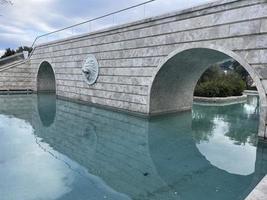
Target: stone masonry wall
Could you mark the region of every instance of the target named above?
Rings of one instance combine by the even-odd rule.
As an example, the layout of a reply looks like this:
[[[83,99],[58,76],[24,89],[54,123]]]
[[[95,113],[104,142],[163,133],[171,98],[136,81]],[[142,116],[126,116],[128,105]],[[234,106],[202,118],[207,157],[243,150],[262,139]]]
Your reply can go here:
[[[145,20],[108,29],[74,38],[41,45],[37,47],[31,59],[31,68],[35,74],[41,62],[45,60],[49,62],[55,70],[56,78],[57,95],[64,97],[121,109],[132,112],[148,113],[149,88],[152,83],[152,77],[160,62],[175,49],[205,45],[212,45],[231,50],[245,59],[251,66],[255,67],[261,78],[267,80],[267,73],[265,69],[267,65],[267,2],[264,0],[227,0],[213,3],[198,7]],[[81,73],[81,68],[84,60],[88,54],[94,54],[98,60],[100,67],[100,74],[96,84],[92,86],[87,85]],[[33,81],[33,86],[37,85]],[[263,84],[267,83],[263,80]]]
[[[33,90],[33,82],[32,82],[34,78],[32,72],[32,71],[28,62],[20,62],[18,63],[14,63],[9,66],[5,68],[5,66],[1,66],[0,71],[0,90],[24,90],[26,89]]]

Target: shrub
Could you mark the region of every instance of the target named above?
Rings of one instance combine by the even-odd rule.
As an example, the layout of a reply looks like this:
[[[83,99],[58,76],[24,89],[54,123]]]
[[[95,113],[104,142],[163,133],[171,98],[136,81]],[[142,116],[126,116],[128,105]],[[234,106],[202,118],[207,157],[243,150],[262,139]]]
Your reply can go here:
[[[246,86],[245,83],[238,74],[234,73],[230,73],[228,74],[223,74],[214,79],[209,80],[205,82],[199,82],[196,87],[195,90],[194,95],[196,96],[209,97],[219,97],[236,96],[241,96]]]

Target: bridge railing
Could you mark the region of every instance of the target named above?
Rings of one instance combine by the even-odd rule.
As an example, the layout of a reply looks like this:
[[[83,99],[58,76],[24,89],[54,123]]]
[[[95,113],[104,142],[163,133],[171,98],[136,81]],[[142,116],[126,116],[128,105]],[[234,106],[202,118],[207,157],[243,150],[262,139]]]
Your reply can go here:
[[[33,53],[35,47],[41,44],[48,43],[57,40],[73,37],[78,35],[87,34],[91,32],[94,32],[98,30],[110,27],[127,23],[147,18],[153,16],[152,11],[148,12],[149,9],[148,6],[152,6],[151,4],[158,0],[151,0],[138,4],[119,10],[85,21],[57,30],[37,36],[33,42],[31,46],[33,50],[31,54]]]
[[[41,44],[47,43],[58,40],[61,40],[79,35],[86,34],[97,31],[101,29],[107,28],[124,24],[148,18],[155,16],[185,8],[184,4],[180,3],[176,1],[156,0],[149,0],[144,2],[109,13],[105,14],[101,16],[78,23],[64,28],[40,35],[36,37],[32,44],[32,48],[33,50],[30,56],[31,56],[33,52],[35,47]],[[207,2],[214,0],[206,0]]]
[[[136,21],[151,17],[171,10],[164,10],[160,7],[160,13],[154,9],[158,9],[152,3],[158,1],[156,2],[162,1],[159,3],[164,3],[165,0],[149,0],[144,2],[109,13],[95,18],[91,19],[60,29],[40,35],[35,38],[31,46],[32,50],[29,55],[27,61],[29,61],[35,50],[35,47],[39,45],[51,42],[58,40],[62,40],[68,38],[73,37],[84,34],[89,34],[98,30],[106,28]],[[0,72],[6,70],[1,68]],[[13,68],[11,66],[6,69]],[[10,58],[5,58],[8,59]]]
[[[47,43],[55,41],[73,37],[84,34],[89,34],[98,30],[136,21],[173,11],[181,9],[180,5],[176,3],[171,1],[161,0],[150,0],[122,9],[91,19],[60,29],[40,35],[35,38],[31,46],[32,50],[28,58],[33,54],[36,46]],[[205,0],[208,1],[214,1],[212,0]]]

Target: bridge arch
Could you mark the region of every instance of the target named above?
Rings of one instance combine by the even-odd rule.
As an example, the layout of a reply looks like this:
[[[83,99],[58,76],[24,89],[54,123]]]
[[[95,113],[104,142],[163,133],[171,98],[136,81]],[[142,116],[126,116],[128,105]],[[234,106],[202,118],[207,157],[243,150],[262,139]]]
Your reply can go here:
[[[267,105],[265,91],[258,74],[247,62],[247,61],[232,51],[212,45],[208,45],[206,46],[195,46],[177,49],[169,54],[158,66],[152,77],[152,83],[149,89],[149,114],[153,116],[161,114],[186,110],[190,110],[192,106],[194,89],[200,77],[212,64],[226,60],[231,58],[237,61],[240,65],[244,67],[255,82],[259,94],[260,104],[260,118],[258,135],[262,137],[267,137],[265,132],[266,116],[266,109]]]
[[[38,72],[37,75],[37,92],[40,93],[38,92],[52,93],[56,93],[56,84],[55,73],[53,68],[49,62],[47,61],[43,61],[39,66]]]

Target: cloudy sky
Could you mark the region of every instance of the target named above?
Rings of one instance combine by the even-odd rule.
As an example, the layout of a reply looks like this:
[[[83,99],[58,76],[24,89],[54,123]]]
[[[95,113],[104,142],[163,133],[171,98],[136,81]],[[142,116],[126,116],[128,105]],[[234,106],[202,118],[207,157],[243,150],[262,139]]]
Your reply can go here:
[[[5,4],[1,3],[1,0],[0,1],[0,55],[6,47],[15,48],[19,46],[26,45],[30,46],[36,36],[68,26],[121,9],[133,5],[144,2],[146,0],[129,0],[125,1],[113,0],[11,0],[14,5]],[[161,14],[170,11],[183,9],[206,3],[215,0],[157,0],[144,7],[137,8],[130,11],[124,12],[93,23],[84,25],[81,27],[63,32],[43,39],[43,41],[47,41],[90,31],[112,25],[119,24],[136,20],[153,15]]]

